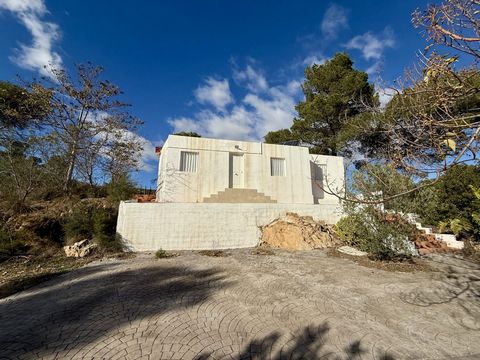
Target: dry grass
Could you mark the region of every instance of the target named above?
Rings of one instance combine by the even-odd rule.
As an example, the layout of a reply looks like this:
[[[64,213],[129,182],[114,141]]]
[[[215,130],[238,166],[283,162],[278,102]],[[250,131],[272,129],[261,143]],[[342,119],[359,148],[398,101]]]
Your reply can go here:
[[[423,260],[414,258],[402,261],[387,261],[373,260],[365,256],[354,256],[350,255],[340,252],[334,248],[331,248],[327,253],[328,256],[347,259],[351,260],[360,265],[370,268],[374,268],[386,271],[395,272],[408,272],[427,271],[431,271],[431,267],[428,265]]]
[[[216,257],[225,257],[231,255],[221,250],[201,250],[203,251],[199,251],[198,253],[203,256]]]
[[[271,250],[266,248],[260,247],[258,247],[254,249],[250,252],[250,254],[255,255],[265,255],[269,256],[271,255],[275,255],[275,253]]]

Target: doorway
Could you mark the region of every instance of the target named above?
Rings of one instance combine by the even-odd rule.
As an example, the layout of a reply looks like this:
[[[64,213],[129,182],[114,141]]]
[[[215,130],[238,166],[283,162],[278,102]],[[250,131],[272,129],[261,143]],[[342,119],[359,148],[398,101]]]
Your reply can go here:
[[[236,153],[230,153],[229,164],[229,188],[244,188],[244,155]]]

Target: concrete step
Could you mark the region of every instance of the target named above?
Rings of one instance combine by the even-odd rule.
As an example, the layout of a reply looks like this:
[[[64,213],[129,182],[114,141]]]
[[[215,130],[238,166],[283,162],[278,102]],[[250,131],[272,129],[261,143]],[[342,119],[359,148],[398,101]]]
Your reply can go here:
[[[204,199],[203,201],[209,203],[276,203],[276,201],[269,196],[267,196],[263,193],[257,191],[256,189],[251,189],[225,188],[226,189],[210,196]]]
[[[452,234],[434,234],[436,239],[442,241],[446,243],[448,247],[456,249],[463,249],[464,247],[464,242],[462,241],[458,241],[456,240],[456,236]]]

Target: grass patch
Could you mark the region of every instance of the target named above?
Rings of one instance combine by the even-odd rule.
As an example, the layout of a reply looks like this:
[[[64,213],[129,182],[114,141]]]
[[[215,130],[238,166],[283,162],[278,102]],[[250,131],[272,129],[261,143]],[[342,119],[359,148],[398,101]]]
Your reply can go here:
[[[162,249],[160,249],[155,252],[155,256],[158,260],[159,259],[169,258],[174,257],[179,255],[175,253],[169,253],[166,251]]]

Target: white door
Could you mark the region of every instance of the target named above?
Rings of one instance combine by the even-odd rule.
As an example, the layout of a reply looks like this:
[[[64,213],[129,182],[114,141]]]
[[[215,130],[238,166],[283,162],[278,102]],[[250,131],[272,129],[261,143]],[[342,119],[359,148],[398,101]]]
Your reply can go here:
[[[231,153],[230,156],[230,162],[229,160],[230,165],[229,187],[232,188],[244,188],[244,159],[243,154],[239,154]]]

